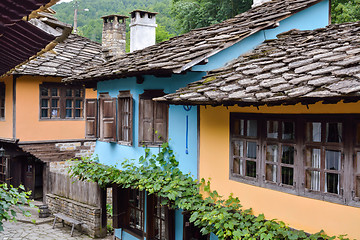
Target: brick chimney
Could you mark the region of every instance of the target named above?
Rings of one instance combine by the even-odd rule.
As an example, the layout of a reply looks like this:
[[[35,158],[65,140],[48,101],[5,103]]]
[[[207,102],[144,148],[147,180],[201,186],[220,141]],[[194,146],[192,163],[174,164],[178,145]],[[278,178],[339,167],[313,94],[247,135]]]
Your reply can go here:
[[[263,4],[263,3],[271,1],[272,0],[253,0],[253,4],[252,7],[255,7]]]
[[[117,15],[110,15],[102,17],[103,21],[102,44],[102,48],[105,59],[109,59],[113,57],[118,57],[125,54],[126,42],[126,22],[127,16]]]
[[[156,26],[157,28],[156,19],[156,15],[157,13],[139,10],[135,10],[129,14],[131,14],[130,33],[130,52],[142,49],[155,44],[156,42]]]

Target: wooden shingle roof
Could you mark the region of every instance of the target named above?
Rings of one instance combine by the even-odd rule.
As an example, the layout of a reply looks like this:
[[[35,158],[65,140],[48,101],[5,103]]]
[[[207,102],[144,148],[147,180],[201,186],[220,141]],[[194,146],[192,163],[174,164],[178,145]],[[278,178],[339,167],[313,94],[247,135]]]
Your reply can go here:
[[[240,57],[225,67],[211,72],[201,80],[194,82],[172,94],[156,99],[174,104],[225,105],[235,105],[244,106],[292,104],[301,103],[306,104],[321,101],[327,102],[350,101],[358,101],[360,97],[360,22],[356,22],[330,26],[312,31],[304,31],[294,30],[278,35],[279,39],[267,41],[252,51]]]
[[[105,62],[102,56],[101,44],[75,34],[71,34],[64,42],[57,44],[55,48],[51,51],[49,51],[33,59],[27,63],[22,65],[12,73],[14,74],[47,76],[62,77],[68,77],[83,71],[88,67],[92,65],[98,65]]]
[[[105,80],[148,74],[162,74],[181,73],[202,62],[213,55],[237,43],[243,39],[261,30],[275,27],[278,22],[292,15],[317,3],[321,2],[321,0],[273,0],[252,9],[224,22],[207,27],[193,30],[188,33],[138,51],[133,52],[98,66],[94,66],[79,74],[63,80],[70,82],[87,82]]]

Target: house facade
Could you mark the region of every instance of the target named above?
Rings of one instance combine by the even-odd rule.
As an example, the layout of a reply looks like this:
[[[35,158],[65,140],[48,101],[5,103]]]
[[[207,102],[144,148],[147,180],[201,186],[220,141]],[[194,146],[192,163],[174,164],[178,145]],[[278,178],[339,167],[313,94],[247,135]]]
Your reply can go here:
[[[69,76],[82,69],[88,64],[98,64],[104,61],[101,55],[101,45],[90,40],[76,35],[69,35],[66,40],[57,44],[55,48],[36,57],[12,71],[12,75],[5,75],[0,78],[0,145],[5,151],[5,157],[0,164],[5,168],[1,175],[1,181],[17,186],[22,183],[28,190],[32,190],[32,197],[39,200],[45,195],[48,181],[47,176],[47,170],[50,162],[67,160],[76,157],[80,157],[80,153],[89,154],[92,143],[85,141],[85,132],[84,109],[85,99],[96,96],[96,91],[80,86],[66,85],[60,81],[65,77]],[[46,17],[42,24],[49,24],[55,29],[65,24],[59,22],[49,13],[38,13]]]
[[[357,224],[359,220],[359,166],[360,162],[359,141],[359,104],[360,74],[359,60],[360,46],[358,39],[360,22],[331,26],[313,31],[301,31],[295,30],[278,35],[278,39],[263,44],[222,69],[212,71],[201,80],[193,83],[171,95],[158,99],[170,103],[180,104],[177,99],[183,95],[181,104],[200,105],[200,151],[199,178],[211,179],[212,188],[218,190],[219,194],[226,196],[232,193],[239,198],[244,208],[252,208],[255,214],[264,213],[267,219],[277,219],[283,221],[291,227],[313,233],[322,229],[329,235],[349,234],[346,237],[357,238],[360,234]],[[189,91],[198,95],[189,96]]]
[[[112,59],[103,64],[89,68],[85,71],[63,81],[75,84],[84,84],[88,87],[96,87],[98,95],[97,99],[89,99],[86,104],[86,133],[88,138],[97,139],[94,156],[103,164],[119,166],[124,159],[137,159],[144,155],[144,149],[150,149],[151,153],[157,153],[162,143],[168,141],[173,150],[183,172],[190,173],[196,178],[200,177],[199,156],[201,149],[201,126],[201,107],[182,105],[169,105],[151,100],[171,93],[205,76],[208,71],[221,67],[257,46],[266,40],[275,38],[277,34],[295,28],[306,30],[323,27],[329,24],[329,1],[310,1],[306,2],[288,1],[272,1],[251,9],[247,12],[225,22],[201,29],[173,38],[168,41],[126,54],[121,57]],[[113,190],[113,200],[115,236],[119,239],[200,239],[205,238],[197,233],[181,210],[171,211],[159,205],[161,199],[136,190],[126,189],[116,186]],[[132,14],[132,23],[139,21],[136,17],[142,16],[147,21],[155,18],[155,14],[144,11],[134,11],[140,14]],[[109,23],[124,23],[123,16],[112,16],[113,20],[104,19],[104,28]],[[154,214],[154,209],[162,208],[164,214]],[[184,96],[175,100],[180,103]],[[190,91],[187,96],[194,94]]]

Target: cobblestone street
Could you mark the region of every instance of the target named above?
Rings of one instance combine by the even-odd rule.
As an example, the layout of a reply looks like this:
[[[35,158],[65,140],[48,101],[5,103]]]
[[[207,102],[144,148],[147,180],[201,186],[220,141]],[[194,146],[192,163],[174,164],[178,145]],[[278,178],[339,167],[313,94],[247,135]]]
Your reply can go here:
[[[93,239],[84,234],[81,234],[78,230],[74,230],[73,238],[70,234],[72,228],[69,226],[62,227],[61,223],[59,221],[54,229],[52,227],[52,223],[35,224],[31,223],[17,222],[18,223],[10,222],[4,222],[4,231],[0,233],[0,239],[3,240],[61,240],[65,240],[69,239],[74,240],[84,240]],[[110,240],[113,239],[113,236],[109,236],[106,238],[102,238]]]

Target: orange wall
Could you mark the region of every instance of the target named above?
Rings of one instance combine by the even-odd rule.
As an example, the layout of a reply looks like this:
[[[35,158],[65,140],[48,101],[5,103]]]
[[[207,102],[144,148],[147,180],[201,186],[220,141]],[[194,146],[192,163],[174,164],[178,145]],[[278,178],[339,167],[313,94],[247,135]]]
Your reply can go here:
[[[39,120],[39,85],[43,82],[60,82],[62,78],[44,77],[21,76],[17,79],[16,88],[16,137],[22,141],[56,140],[77,139],[83,139],[85,136],[85,124],[84,120]],[[86,94],[86,98],[96,98],[96,92],[87,89]]]
[[[348,238],[360,238],[360,208],[352,207],[298,196],[229,180],[229,142],[230,112],[259,113],[289,113],[296,114],[305,113],[309,114],[322,113],[360,113],[360,103],[340,103],[336,105],[322,105],[320,104],[310,105],[308,110],[306,106],[300,105],[292,106],[268,107],[250,108],[230,107],[227,109],[224,107],[200,107],[200,163],[199,170],[200,178],[211,179],[212,189],[218,191],[221,195],[228,196],[232,193],[239,197],[242,205],[246,208],[253,208],[255,214],[264,213],[267,219],[277,219],[283,221],[292,227],[314,233],[324,229],[326,233],[331,235],[348,234]]]
[[[0,120],[0,138],[12,138],[13,136],[13,97],[12,93],[13,85],[12,76],[8,76],[1,79],[0,78],[0,82],[5,82],[5,119],[4,121]]]

